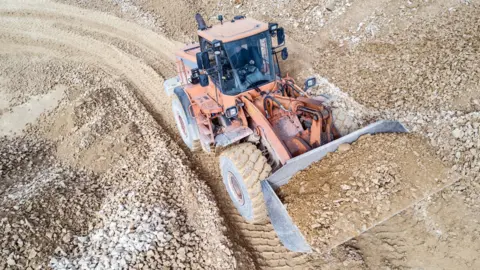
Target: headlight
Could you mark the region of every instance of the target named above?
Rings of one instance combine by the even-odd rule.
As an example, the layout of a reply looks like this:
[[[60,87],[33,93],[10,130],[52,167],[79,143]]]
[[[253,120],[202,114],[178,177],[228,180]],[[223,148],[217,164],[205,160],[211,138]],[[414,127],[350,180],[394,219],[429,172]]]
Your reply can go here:
[[[232,106],[232,107],[226,109],[225,114],[227,118],[231,118],[236,116],[238,114],[238,110],[236,106]]]
[[[314,77],[309,77],[311,78],[307,78],[307,80],[305,82],[304,86],[304,90],[308,90],[306,89],[316,86],[316,78]]]

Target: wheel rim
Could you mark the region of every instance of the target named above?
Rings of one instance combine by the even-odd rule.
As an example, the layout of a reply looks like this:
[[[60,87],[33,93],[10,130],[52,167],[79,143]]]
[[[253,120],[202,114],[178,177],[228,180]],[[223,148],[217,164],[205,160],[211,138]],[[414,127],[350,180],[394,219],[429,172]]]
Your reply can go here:
[[[186,126],[184,122],[182,117],[178,114],[177,115],[178,122],[179,124],[180,132],[182,132],[182,135],[185,136],[186,136]]]
[[[230,193],[232,194],[234,199],[236,199],[239,204],[243,206],[245,203],[245,199],[242,191],[239,185],[238,181],[234,175],[230,172],[228,172],[228,182],[229,188],[234,192]]]

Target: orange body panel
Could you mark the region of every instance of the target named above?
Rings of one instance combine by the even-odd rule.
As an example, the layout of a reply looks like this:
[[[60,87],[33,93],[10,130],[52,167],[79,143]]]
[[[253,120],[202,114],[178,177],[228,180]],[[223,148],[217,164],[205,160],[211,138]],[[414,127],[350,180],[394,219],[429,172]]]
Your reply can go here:
[[[244,96],[240,98],[245,104],[245,110],[249,115],[252,119],[256,126],[257,132],[260,133],[259,135],[266,138],[270,145],[274,150],[278,159],[282,165],[286,163],[291,157],[291,156],[285,145],[278,137],[270,123],[265,117],[264,113],[258,109],[256,105]]]
[[[235,22],[226,21],[219,25],[215,25],[207,29],[202,31],[198,31],[198,35],[210,41],[215,40],[220,40],[224,43],[240,39],[251,36],[264,31],[268,30],[268,24],[263,22],[258,21],[254,19],[248,18],[243,19],[234,21]]]

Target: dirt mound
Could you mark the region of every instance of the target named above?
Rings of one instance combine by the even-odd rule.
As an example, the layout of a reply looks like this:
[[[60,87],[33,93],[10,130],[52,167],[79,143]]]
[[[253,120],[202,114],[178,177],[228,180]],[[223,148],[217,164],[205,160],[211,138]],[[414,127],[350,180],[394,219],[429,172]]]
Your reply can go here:
[[[41,5],[11,1],[2,6],[2,12],[12,11],[7,18],[2,16],[1,65],[0,92],[8,98],[1,105],[0,122],[15,129],[18,133],[8,132],[8,137],[0,138],[0,268],[16,269],[41,268],[67,269],[84,267],[101,269],[158,267],[230,269],[236,266],[230,242],[224,234],[225,228],[211,193],[206,186],[189,167],[184,153],[156,122],[136,98],[137,86],[142,85],[156,90],[163,80],[153,69],[161,69],[168,60],[154,61],[155,54],[144,51],[148,44],[126,45],[119,36],[112,37],[112,31],[101,35],[112,21],[103,14],[74,10],[70,7],[56,4]],[[67,23],[77,14],[89,14],[79,19],[97,27],[78,35],[70,35],[68,31],[76,31]],[[61,97],[50,106],[32,106],[38,103],[36,96],[47,96],[59,92]],[[31,107],[38,108],[38,113],[26,122],[12,120],[11,114],[21,108],[16,115],[25,116]],[[107,64],[97,59],[110,52],[109,60],[119,57],[131,63],[124,66],[115,60]],[[112,47],[111,43],[133,52],[136,56]],[[23,12],[31,12],[33,22],[27,22]],[[137,65],[138,75],[133,75],[129,70],[131,65]],[[83,41],[91,46],[88,51],[77,45]],[[30,67],[25,62],[33,56],[36,60]],[[58,43],[49,38],[54,36],[64,36]],[[123,28],[121,35],[127,35],[131,25]],[[31,32],[48,38],[32,38]],[[124,73],[132,75],[133,80],[125,79]],[[145,60],[136,60],[143,52]],[[98,40],[108,39],[105,44]]]
[[[324,159],[305,170],[295,175],[288,184],[280,188],[279,194],[287,206],[287,210],[296,224],[305,235],[309,243],[318,251],[324,251],[326,247],[336,246],[380,223],[420,200],[451,183],[453,178],[449,176],[447,168],[423,140],[416,136],[405,134],[381,134],[376,136],[367,135],[362,137],[356,142],[351,145],[345,144],[340,146],[338,151],[329,155]]]
[[[0,238],[4,249],[1,260],[9,266],[21,268],[47,266],[57,269],[85,267],[89,268],[98,267],[105,269],[149,266],[163,266],[199,268],[230,268],[235,264],[218,220],[214,205],[204,187],[182,162],[174,148],[168,145],[168,138],[153,126],[153,120],[121,85],[115,84],[108,88],[101,88],[103,81],[98,82],[100,89],[84,87],[87,93],[73,102],[74,106],[67,104],[46,116],[38,123],[27,130],[27,137],[0,140],[2,157],[1,161],[2,195]],[[48,135],[50,140],[34,137],[29,134]],[[59,128],[59,121],[74,124]],[[214,251],[217,257],[211,258],[209,254]],[[96,72],[99,77],[106,76],[100,71]]]

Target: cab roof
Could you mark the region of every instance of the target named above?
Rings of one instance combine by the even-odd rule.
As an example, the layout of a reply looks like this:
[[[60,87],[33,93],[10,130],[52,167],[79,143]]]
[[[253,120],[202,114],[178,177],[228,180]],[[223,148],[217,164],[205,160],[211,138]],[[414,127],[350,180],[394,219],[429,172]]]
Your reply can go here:
[[[204,30],[199,30],[198,35],[210,41],[216,40],[220,40],[225,43],[226,42],[232,41],[244,38],[268,30],[268,24],[263,22],[258,21],[254,19],[248,18],[244,18],[239,20],[229,21],[224,21],[223,24],[218,24]]]

